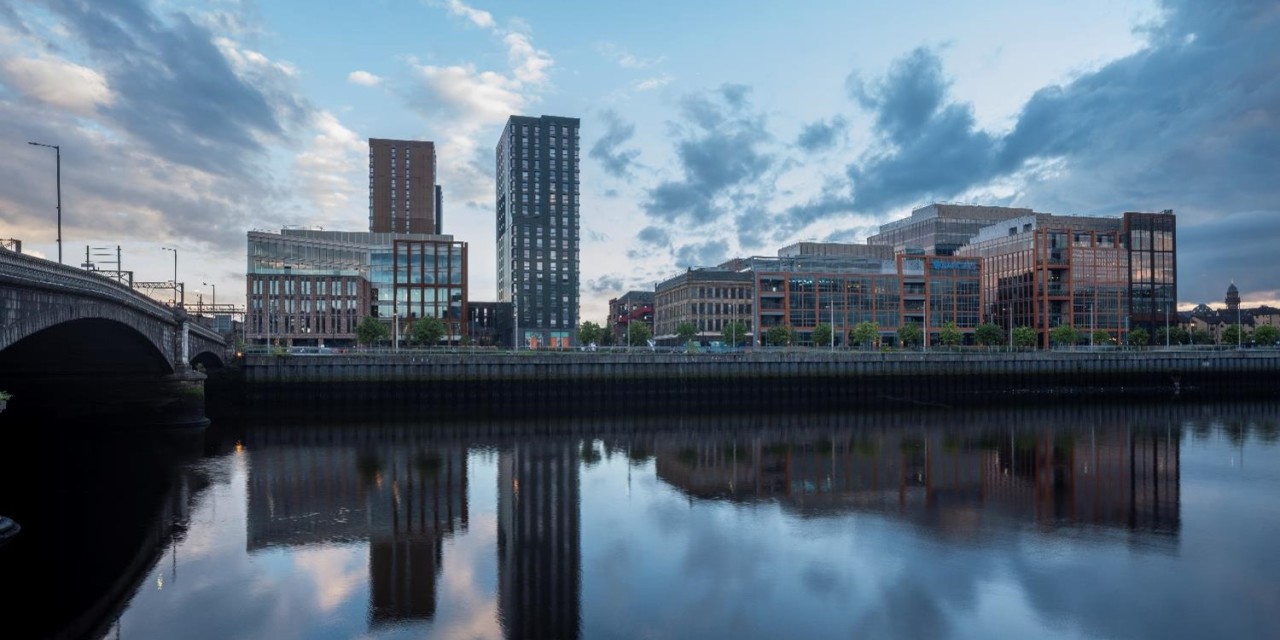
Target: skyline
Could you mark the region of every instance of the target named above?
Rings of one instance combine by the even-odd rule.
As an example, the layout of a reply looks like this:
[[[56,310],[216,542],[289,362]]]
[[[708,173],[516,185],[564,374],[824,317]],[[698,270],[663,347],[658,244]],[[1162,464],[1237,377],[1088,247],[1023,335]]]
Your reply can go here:
[[[201,281],[219,284],[219,302],[243,302],[246,231],[301,225],[356,231],[368,227],[368,138],[422,139],[436,142],[447,232],[470,246],[472,299],[496,300],[493,150],[509,115],[556,115],[582,118],[582,320],[601,321],[610,298],[734,256],[769,255],[799,240],[861,241],[879,225],[936,200],[1019,206],[1071,216],[1171,209],[1179,215],[1179,306],[1221,305],[1228,283],[1236,282],[1247,305],[1280,303],[1271,246],[1279,235],[1280,87],[1274,68],[1280,12],[1257,0],[1205,5],[1183,0],[1028,7],[1007,1],[966,8],[913,3],[892,10],[878,6],[758,7],[743,13],[724,3],[661,3],[610,10],[524,7],[510,3],[414,2],[393,0],[357,7],[308,7],[295,2],[152,3],[139,0],[89,8],[58,0],[0,8],[0,221],[28,252],[54,258],[54,156],[27,141],[61,145],[65,263],[80,264],[85,244],[123,246],[125,266],[140,280],[169,279],[176,256],[190,303]]]

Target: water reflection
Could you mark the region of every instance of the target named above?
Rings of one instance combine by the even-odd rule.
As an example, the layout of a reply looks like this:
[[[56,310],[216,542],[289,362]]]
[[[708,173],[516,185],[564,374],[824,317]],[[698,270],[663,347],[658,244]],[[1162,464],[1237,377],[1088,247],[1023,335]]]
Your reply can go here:
[[[1252,636],[1280,622],[1266,603],[1280,600],[1280,587],[1264,577],[1280,572],[1268,542],[1280,528],[1280,463],[1280,405],[1160,406],[955,412],[648,416],[470,423],[284,425],[258,420],[208,431],[202,444],[46,445],[61,454],[59,471],[33,483],[5,459],[0,510],[22,521],[24,539],[0,548],[0,569],[34,601],[54,606],[54,615],[17,617],[18,637],[675,637],[984,636],[1016,629],[1027,635],[1134,636],[1208,632]],[[47,575],[76,576],[45,589]],[[1136,594],[1117,607],[1113,593]],[[1238,475],[1223,474],[1223,455]]]
[[[410,437],[388,440],[351,433],[351,439],[316,441],[319,431],[291,432],[265,431],[254,433],[248,479],[247,550],[252,553],[280,546],[368,543],[369,623],[374,628],[387,623],[432,619],[436,610],[436,587],[440,572],[443,540],[468,529],[466,449],[461,445],[445,446]]]
[[[850,511],[867,511],[907,518],[945,534],[979,529],[984,518],[998,517],[1034,523],[1046,528],[1076,525],[1110,526],[1177,536],[1179,525],[1179,427],[1089,426],[1043,424],[1019,428],[961,431],[949,424],[887,430],[837,427],[824,434],[773,435],[757,433],[751,437],[719,440],[702,437],[674,437],[657,439],[656,473],[659,478],[693,497],[749,502],[772,498],[803,517],[834,515]]]

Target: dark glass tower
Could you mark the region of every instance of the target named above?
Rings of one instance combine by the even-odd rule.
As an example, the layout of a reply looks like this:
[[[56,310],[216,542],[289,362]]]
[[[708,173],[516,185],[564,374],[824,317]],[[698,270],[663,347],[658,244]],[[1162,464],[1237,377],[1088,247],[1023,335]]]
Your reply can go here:
[[[510,116],[496,150],[496,225],[498,301],[515,303],[515,330],[521,345],[534,348],[570,346],[578,323],[579,295],[579,177],[579,118]]]

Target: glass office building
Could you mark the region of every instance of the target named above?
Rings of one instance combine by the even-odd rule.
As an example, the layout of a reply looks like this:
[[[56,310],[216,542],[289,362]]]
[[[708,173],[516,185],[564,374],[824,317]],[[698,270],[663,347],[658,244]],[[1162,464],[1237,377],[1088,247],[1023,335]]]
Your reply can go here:
[[[415,319],[430,315],[446,322],[446,340],[456,341],[466,334],[466,244],[443,235],[324,231],[304,229],[285,229],[278,233],[254,231],[248,233],[245,341],[252,345],[355,347],[357,326],[367,315],[380,318],[405,339]]]

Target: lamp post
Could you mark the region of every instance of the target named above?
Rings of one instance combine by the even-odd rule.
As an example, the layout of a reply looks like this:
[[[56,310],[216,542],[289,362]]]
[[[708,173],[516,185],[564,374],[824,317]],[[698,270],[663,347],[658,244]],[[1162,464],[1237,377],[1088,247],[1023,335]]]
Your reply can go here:
[[[835,334],[834,311],[835,304],[833,299],[830,303],[830,318],[831,324],[829,333],[830,341],[829,351],[834,352],[834,338]]]
[[[60,164],[60,147],[57,145],[52,145],[35,142],[29,142],[30,145],[55,149],[56,168],[57,200],[57,233],[58,260],[61,265],[63,261],[62,251],[61,212]]]
[[[173,278],[174,298],[174,302],[175,306],[181,306],[178,301],[178,279],[177,275],[178,271],[178,252],[176,248],[162,247],[162,250],[172,252],[174,256],[174,274]]]
[[[1012,304],[1006,305],[1006,310],[1008,314],[1008,327],[1009,349],[1011,353],[1014,347],[1013,334]]]
[[[1171,301],[1165,305],[1166,325],[1166,348],[1170,348],[1170,308],[1172,305]]]
[[[216,284],[206,283],[208,282],[202,282],[203,285],[212,287],[212,304],[216,309]]]
[[[1237,347],[1239,350],[1242,346],[1242,341],[1243,329],[1241,321],[1241,309],[1237,303]]]

